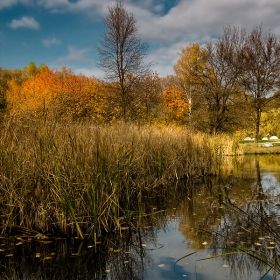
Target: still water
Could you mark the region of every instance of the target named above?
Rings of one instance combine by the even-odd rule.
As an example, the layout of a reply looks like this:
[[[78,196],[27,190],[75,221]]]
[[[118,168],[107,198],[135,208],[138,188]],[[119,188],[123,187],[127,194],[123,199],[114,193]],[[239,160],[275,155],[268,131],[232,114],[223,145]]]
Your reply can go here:
[[[147,194],[143,207],[142,228],[138,230],[129,230],[126,226],[119,232],[104,236],[95,246],[93,242],[76,239],[68,240],[58,237],[54,239],[31,239],[26,235],[0,238],[0,279],[40,280],[61,279],[113,279],[146,279],[191,279],[195,280],[244,279],[263,279],[280,279],[275,271],[271,270],[266,274],[270,267],[277,266],[279,260],[280,226],[280,156],[268,156],[229,158],[222,162],[220,173],[213,177],[200,180],[179,182],[171,186],[167,186],[156,192]]]

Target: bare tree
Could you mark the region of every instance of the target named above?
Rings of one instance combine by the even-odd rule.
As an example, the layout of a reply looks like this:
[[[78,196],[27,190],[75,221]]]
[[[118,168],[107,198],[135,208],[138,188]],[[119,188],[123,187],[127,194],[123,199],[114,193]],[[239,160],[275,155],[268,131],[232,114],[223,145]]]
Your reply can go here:
[[[235,62],[236,59],[231,58],[232,54],[232,44],[234,44],[234,36],[227,36],[227,27],[224,30],[224,35],[220,38],[216,40],[211,40],[206,43],[205,48],[207,59],[206,67],[199,76],[202,87],[203,88],[202,93],[204,101],[207,107],[209,118],[208,120],[211,133],[215,134],[222,131],[228,131],[236,125],[236,119],[232,112],[232,110],[235,105],[235,96],[242,91],[241,87],[237,84],[237,78],[240,73],[240,68],[236,67],[231,63],[229,61]]]
[[[263,111],[272,100],[279,97],[280,77],[280,44],[274,35],[270,33],[263,34],[261,26],[254,27],[252,31],[248,34],[244,28],[233,28],[229,25],[224,28],[224,33],[222,37],[216,40],[208,41],[202,49],[198,44],[194,44],[182,50],[181,57],[177,64],[174,68],[176,73],[179,74],[187,89],[191,89],[192,95],[192,120],[197,119],[198,123],[203,124],[203,129],[208,128],[210,132],[214,134],[221,131],[227,131],[241,124],[244,125],[236,116],[237,108],[241,106],[247,110],[247,120],[249,120],[252,116],[255,128],[255,145],[259,138],[259,131],[261,115]],[[243,93],[247,101],[248,107],[244,104],[241,93]],[[199,118],[195,113],[203,114]]]
[[[136,21],[133,14],[128,12],[119,0],[115,4],[108,7],[108,14],[104,20],[104,24],[107,29],[100,41],[100,46],[97,47],[99,58],[98,65],[104,70],[106,78],[112,83],[112,87],[116,92],[117,99],[121,108],[122,116],[126,121],[128,118],[128,110],[129,106],[133,101],[133,94],[130,94],[134,84],[139,78],[150,74],[149,65],[144,65],[144,60],[148,47],[147,43],[142,42],[136,25]]]
[[[248,99],[254,111],[255,133],[255,145],[257,145],[259,137],[259,131],[261,115],[269,102],[279,96],[275,92],[279,89],[280,83],[280,44],[275,35],[270,32],[263,34],[262,30],[262,26],[256,26],[248,35],[247,33],[244,43],[240,48],[239,57],[240,63],[242,67],[242,71],[239,79],[247,94],[249,94]]]
[[[234,65],[236,59],[234,55],[232,58],[232,46],[236,41],[235,34],[228,34],[228,29],[224,28],[224,34],[221,38],[214,40],[209,40],[203,48],[196,44],[192,44],[188,47],[182,50],[181,57],[174,69],[179,76],[181,80],[182,87],[186,93],[190,96],[192,103],[192,109],[191,120],[194,127],[204,130],[208,130],[210,134],[215,134],[226,131],[229,131],[237,125],[235,117],[232,112],[236,98],[234,97],[241,91],[237,77],[241,70]]]

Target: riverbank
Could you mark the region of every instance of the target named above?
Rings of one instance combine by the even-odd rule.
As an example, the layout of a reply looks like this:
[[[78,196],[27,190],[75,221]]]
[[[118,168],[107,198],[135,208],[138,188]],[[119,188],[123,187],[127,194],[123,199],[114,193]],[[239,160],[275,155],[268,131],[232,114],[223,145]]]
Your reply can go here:
[[[244,151],[244,154],[280,154],[280,141],[278,140],[272,140],[268,141],[264,140],[262,140],[258,142],[258,146],[255,146],[253,141],[242,141],[240,144],[241,149]]]

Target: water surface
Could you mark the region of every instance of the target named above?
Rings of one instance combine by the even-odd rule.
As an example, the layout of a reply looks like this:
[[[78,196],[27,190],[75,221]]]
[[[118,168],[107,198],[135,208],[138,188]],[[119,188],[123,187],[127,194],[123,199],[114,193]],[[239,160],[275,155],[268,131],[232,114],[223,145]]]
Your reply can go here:
[[[259,279],[268,271],[267,260],[278,260],[280,233],[279,227],[280,193],[280,157],[275,155],[266,156],[234,158],[227,158],[221,166],[221,170],[217,176],[193,181],[181,181],[163,188],[161,192],[147,195],[144,206],[143,227],[138,230],[130,230],[126,227],[120,232],[115,232],[102,237],[96,245],[90,240],[86,241],[74,238],[70,240],[62,237],[52,238],[46,240],[38,238],[34,240],[23,234],[11,237],[3,236],[0,240],[0,279],[47,279],[143,279],[147,280],[156,279],[194,279],[198,280],[241,279]],[[278,279],[271,270],[263,279]],[[248,252],[254,252],[254,257],[249,257]],[[265,258],[261,261],[257,260],[260,256]]]

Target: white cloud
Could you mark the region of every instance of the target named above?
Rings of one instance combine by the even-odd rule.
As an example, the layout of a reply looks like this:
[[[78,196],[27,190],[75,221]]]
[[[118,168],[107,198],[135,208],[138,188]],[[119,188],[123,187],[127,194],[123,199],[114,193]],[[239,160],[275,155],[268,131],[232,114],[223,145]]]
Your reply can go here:
[[[94,14],[103,14],[104,6],[106,6],[106,8],[109,1],[110,0],[81,0],[77,1],[61,0],[38,0],[37,3],[39,6],[43,6],[44,8],[49,9],[54,13],[58,13],[71,12],[75,13],[79,12],[83,12],[91,14],[91,16]]]
[[[17,0],[1,0],[0,3],[0,10],[4,8],[13,6],[13,5],[17,4]]]
[[[44,39],[41,41],[42,43],[45,47],[49,47],[53,45],[60,45],[61,41],[55,38],[50,38],[52,39]]]
[[[155,42],[155,41],[167,43],[171,43],[184,38],[193,38],[199,41],[204,37],[212,35],[217,36],[222,34],[224,26],[229,23],[236,26],[243,26],[249,30],[256,24],[262,24],[266,29],[280,25],[280,8],[279,1],[273,0],[233,0],[229,1],[211,0],[188,0],[190,1],[181,0],[178,5],[169,10],[164,16],[157,16],[148,10],[141,11],[139,7],[134,9],[136,18],[140,27],[140,32],[145,39]]]
[[[75,62],[77,63],[82,62],[86,62],[87,60],[86,55],[89,51],[91,49],[85,48],[87,49],[79,49],[81,50],[74,48],[76,47],[69,46],[68,48],[68,52],[69,52],[67,56],[61,57],[57,59],[57,63],[62,63],[67,65],[67,64]]]
[[[38,0],[37,3],[40,6],[42,6],[48,9],[59,8],[66,7],[71,4],[71,3],[67,1],[69,0]]]
[[[35,4],[33,2],[33,0],[1,0],[0,3],[0,10],[8,7],[11,7],[17,4],[31,5]]]
[[[17,20],[15,19],[11,21],[12,22],[8,24],[8,26],[14,29],[20,28],[21,27],[33,29],[40,29],[40,26],[38,22],[32,17],[27,17],[23,16],[21,19]]]
[[[160,13],[164,11],[164,5],[160,4],[156,5],[153,7],[153,9],[156,13]]]

